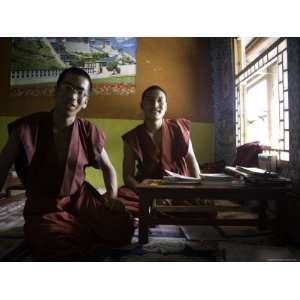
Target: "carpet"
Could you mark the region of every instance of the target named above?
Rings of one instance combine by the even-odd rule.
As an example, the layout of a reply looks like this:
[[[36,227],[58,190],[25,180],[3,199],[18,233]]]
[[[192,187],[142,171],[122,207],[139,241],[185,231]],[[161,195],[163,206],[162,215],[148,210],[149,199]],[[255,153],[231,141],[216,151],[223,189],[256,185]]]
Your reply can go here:
[[[150,237],[148,244],[140,245],[134,237],[134,239],[132,244],[126,247],[113,249],[111,248],[99,248],[96,252],[94,261],[99,261],[114,262],[118,261],[123,262],[203,262],[222,261],[224,260],[224,256],[215,243],[207,242],[192,242],[188,241],[184,238],[156,237]]]
[[[149,237],[152,238],[161,238],[165,237],[170,238],[185,238],[185,236],[180,226],[170,225],[156,225],[155,227],[151,227],[149,230]],[[134,237],[138,238],[138,230],[135,230],[134,235]]]
[[[150,229],[149,239],[149,243],[142,245],[138,244],[138,236],[136,231],[131,244],[125,247],[114,248],[108,247],[99,247],[95,252],[93,258],[82,259],[79,261],[108,262],[199,262],[224,261],[224,253],[219,249],[214,241],[187,241],[182,232],[178,226],[158,226]],[[29,253],[24,244],[22,239],[15,239],[3,239],[3,248],[0,247],[0,251],[3,254],[0,260],[3,261],[32,261]]]
[[[187,241],[180,227],[171,225],[150,227],[149,234],[150,243],[143,245],[138,244],[138,233],[136,229],[131,245],[121,248],[99,248],[94,256],[93,261],[143,261],[147,262],[154,261],[215,261],[220,259],[221,255],[218,251],[215,245],[199,242]],[[31,257],[23,246],[23,228],[24,220],[22,215],[25,202],[24,197],[22,200],[9,203],[0,207],[0,261],[31,261]]]
[[[20,197],[16,197],[16,201],[12,201],[9,199],[1,199],[0,206],[0,261],[3,261],[3,257],[6,257],[10,252],[14,253],[14,250],[19,248],[20,243],[22,243],[24,234],[23,233],[24,218],[23,217],[23,210],[25,202],[25,196],[20,195]],[[15,258],[18,259],[19,255]]]
[[[118,248],[99,247],[92,258],[82,259],[78,261],[109,262],[205,262],[224,261],[224,253],[214,244],[202,242],[190,242],[180,238],[150,238],[149,244],[140,245],[135,238],[130,246]],[[32,261],[29,251],[23,244],[23,240],[6,240],[6,250],[0,261]]]
[[[23,236],[23,226],[24,224],[23,211],[25,203],[25,197],[21,200],[20,200],[8,203],[4,205],[0,205],[0,237],[2,236],[9,235],[13,237],[18,237]]]
[[[295,262],[299,261],[296,255],[287,247],[281,247],[266,245],[254,245],[237,242],[224,242],[226,241],[218,243],[220,248],[225,249],[226,253],[226,261],[233,262]]]
[[[267,240],[271,232],[268,230],[262,231],[258,231],[255,227],[251,226],[212,226],[206,225],[208,226],[200,225],[202,226],[192,225],[181,226],[181,229],[187,239],[191,241],[205,240],[218,241],[245,241],[247,242],[252,240],[258,242],[262,240]]]

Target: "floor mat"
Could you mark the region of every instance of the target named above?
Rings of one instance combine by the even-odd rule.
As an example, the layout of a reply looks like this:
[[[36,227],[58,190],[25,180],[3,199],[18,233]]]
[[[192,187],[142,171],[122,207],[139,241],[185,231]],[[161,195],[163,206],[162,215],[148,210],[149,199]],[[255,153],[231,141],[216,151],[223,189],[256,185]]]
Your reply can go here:
[[[167,237],[172,238],[170,237],[177,238],[184,238],[185,236],[180,226],[170,225],[157,225],[154,227],[150,227],[149,230],[149,238],[160,237]],[[134,233],[134,237],[138,237],[138,229],[136,229]]]
[[[24,224],[23,211],[25,203],[25,196],[23,200],[11,202],[0,206],[0,237],[8,235],[17,237],[23,236],[23,226]]]
[[[267,239],[270,234],[270,231],[258,231],[255,227],[251,226],[208,226],[210,225],[205,226],[201,225],[202,226],[192,225],[187,225],[185,226],[181,226],[182,231],[187,240],[193,241],[210,240],[221,241],[225,240],[242,241],[258,240],[256,241]]]
[[[223,252],[219,249],[215,243],[199,242],[190,242],[183,238],[173,238],[161,237],[159,238],[150,238],[148,244],[142,245],[138,244],[137,240],[133,241],[132,245],[125,247],[116,249],[102,248],[98,249],[95,256],[95,261],[106,261],[137,262],[200,262],[223,261]]]
[[[25,196],[20,195],[20,197],[16,197],[17,201],[11,201],[10,199],[6,199],[0,203],[0,260],[7,255],[6,254],[15,249],[17,249],[24,236],[23,231],[24,220],[23,215],[23,211],[25,203]]]
[[[266,261],[273,262],[294,262],[298,261],[297,256],[292,253],[287,247],[280,247],[261,245],[252,245],[243,243],[223,242],[219,242],[219,248],[223,250],[226,261],[233,262],[268,262]]]
[[[25,240],[18,238],[10,238],[2,239],[1,237],[0,242],[0,261],[26,261],[29,256],[29,250],[28,252],[27,250],[25,255],[23,255],[24,251],[23,242]]]

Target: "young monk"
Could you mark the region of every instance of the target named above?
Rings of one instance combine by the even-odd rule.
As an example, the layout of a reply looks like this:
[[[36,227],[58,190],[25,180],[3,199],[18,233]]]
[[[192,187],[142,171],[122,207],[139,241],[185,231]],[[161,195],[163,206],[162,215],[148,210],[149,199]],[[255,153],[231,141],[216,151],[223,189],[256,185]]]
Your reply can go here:
[[[200,169],[195,156],[190,136],[190,121],[183,119],[179,119],[173,120],[164,118],[167,110],[167,94],[160,86],[150,86],[143,92],[141,102],[141,108],[144,114],[144,123],[131,130],[122,136],[124,143],[123,178],[125,185],[119,189],[119,196],[127,209],[137,216],[139,204],[139,198],[136,192],[136,187],[138,183],[147,178],[161,178],[165,174],[164,170],[168,170],[183,175],[200,178]]]
[[[40,261],[61,261],[89,259],[97,246],[120,246],[130,243],[133,232],[133,220],[122,204],[117,198],[117,179],[115,171],[104,147],[105,141],[104,132],[86,120],[76,117],[79,112],[87,107],[92,85],[90,77],[84,70],[77,68],[70,68],[63,71],[57,81],[55,92],[55,106],[52,111],[36,113],[17,120],[9,125],[9,140],[0,155],[0,187],[2,187],[10,167],[14,163],[19,177],[26,189],[27,199],[24,210],[25,223],[24,228],[25,239],[31,247],[33,259]],[[89,165],[102,171],[107,192],[102,196],[89,184],[85,180],[85,169]]]

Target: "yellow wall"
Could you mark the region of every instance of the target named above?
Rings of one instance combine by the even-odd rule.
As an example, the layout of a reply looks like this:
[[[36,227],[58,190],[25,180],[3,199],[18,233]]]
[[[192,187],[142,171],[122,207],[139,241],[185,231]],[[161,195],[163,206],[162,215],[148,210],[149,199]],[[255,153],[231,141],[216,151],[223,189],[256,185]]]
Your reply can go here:
[[[119,184],[123,184],[122,175],[122,163],[123,155],[122,151],[123,147],[121,136],[126,132],[141,123],[141,121],[135,120],[98,119],[97,119],[88,119],[99,128],[101,128],[106,132],[107,139],[105,147],[117,172]],[[192,122],[191,137],[193,142],[194,150],[199,162],[202,163],[212,161],[213,157],[212,154],[214,149],[213,140],[213,125],[210,123],[206,123]],[[15,119],[15,117],[0,117],[0,150],[6,142],[7,136],[7,124]],[[87,180],[97,187],[103,186],[103,181],[101,176],[99,179],[98,171],[94,169],[90,168],[87,171]]]

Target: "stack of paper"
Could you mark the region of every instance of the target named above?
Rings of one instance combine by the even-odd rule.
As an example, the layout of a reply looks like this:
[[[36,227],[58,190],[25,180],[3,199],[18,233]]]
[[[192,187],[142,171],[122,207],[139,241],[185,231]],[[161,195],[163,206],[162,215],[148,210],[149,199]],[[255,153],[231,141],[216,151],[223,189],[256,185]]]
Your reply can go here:
[[[230,182],[234,179],[233,176],[227,175],[229,174],[221,173],[202,173],[200,175],[203,181],[207,181],[207,182],[211,181],[222,182]]]
[[[226,166],[225,168],[225,172],[231,175],[238,176],[242,176],[245,180],[246,182],[263,185],[267,185],[271,184],[272,185],[276,184],[283,185],[290,184],[291,180],[288,178],[283,177],[274,172],[268,172],[264,170],[257,168],[249,168],[237,166],[236,167]]]
[[[254,167],[248,167],[236,166],[236,169],[240,171],[244,172],[250,175],[256,176],[273,177],[275,177],[273,178],[279,177],[278,173],[266,171],[266,170]]]
[[[167,176],[163,176],[163,183],[183,184],[201,184],[201,178],[198,178],[181,175],[177,173],[172,172],[168,170],[164,170],[166,174],[168,174]]]

